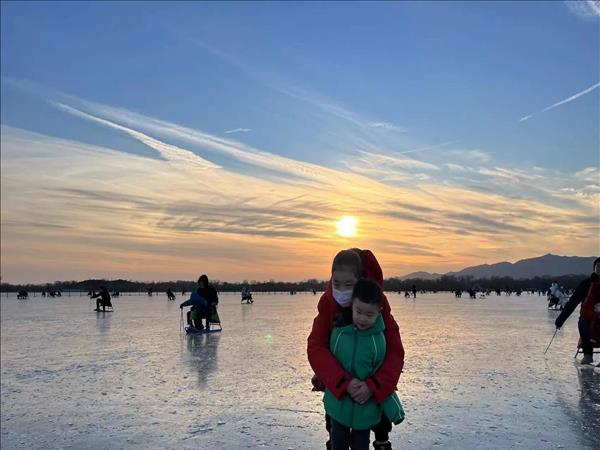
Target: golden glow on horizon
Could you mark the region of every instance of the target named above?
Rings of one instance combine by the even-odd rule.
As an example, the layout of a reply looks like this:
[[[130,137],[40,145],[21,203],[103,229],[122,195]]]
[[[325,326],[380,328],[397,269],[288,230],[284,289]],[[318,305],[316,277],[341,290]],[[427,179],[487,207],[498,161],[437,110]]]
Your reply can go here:
[[[356,236],[357,219],[352,216],[343,216],[336,224],[338,234],[343,237],[352,237]]]
[[[230,141],[225,149],[256,165],[310,178],[310,182],[292,177],[284,182],[259,177],[261,172],[238,173],[224,168],[211,168],[172,147],[160,147],[166,160],[148,158],[82,143],[32,133],[2,125],[1,203],[2,279],[9,282],[29,282],[106,277],[145,280],[197,279],[199,272],[224,281],[273,279],[298,280],[328,276],[332,257],[342,248],[355,246],[372,250],[388,276],[398,276],[418,270],[441,272],[499,260],[513,261],[550,251],[565,254],[586,254],[598,245],[597,222],[600,194],[594,190],[597,168],[588,168],[579,175],[560,172],[563,177],[573,181],[572,190],[555,194],[566,206],[562,206],[526,195],[528,185],[554,192],[549,170],[541,170],[534,181],[523,181],[524,196],[517,198],[492,190],[474,190],[425,180],[414,186],[395,187],[369,179],[352,172],[344,172],[249,150]],[[522,181],[521,170],[493,172],[500,178],[511,175]],[[392,176],[397,169],[388,167],[386,160],[376,167]],[[495,177],[488,184],[496,186]]]

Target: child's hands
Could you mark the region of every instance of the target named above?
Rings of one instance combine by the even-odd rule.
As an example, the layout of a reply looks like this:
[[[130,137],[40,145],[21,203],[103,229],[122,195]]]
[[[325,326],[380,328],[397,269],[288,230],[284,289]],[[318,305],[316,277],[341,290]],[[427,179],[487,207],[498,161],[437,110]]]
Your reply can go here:
[[[368,386],[364,381],[353,379],[350,383],[348,387],[348,391],[353,401],[359,404],[363,404],[367,402],[371,398],[372,394]],[[350,387],[355,380],[357,380],[353,387],[352,392]]]
[[[357,391],[360,386],[361,381],[359,379],[353,378],[348,385],[347,390],[348,393],[353,397]]]

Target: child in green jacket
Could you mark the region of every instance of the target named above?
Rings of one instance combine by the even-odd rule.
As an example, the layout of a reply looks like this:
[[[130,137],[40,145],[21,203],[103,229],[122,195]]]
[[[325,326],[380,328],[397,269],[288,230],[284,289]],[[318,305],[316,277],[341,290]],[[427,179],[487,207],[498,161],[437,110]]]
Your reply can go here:
[[[342,367],[356,378],[362,381],[375,373],[383,362],[386,350],[386,341],[384,335],[385,326],[381,314],[382,289],[374,282],[367,279],[361,279],[355,285],[352,294],[352,322],[336,324],[330,338],[330,350]],[[338,400],[331,391],[326,389],[324,397],[325,410],[331,418],[331,450],[368,450],[370,441],[370,428],[379,423],[384,413],[392,423],[400,423],[404,418],[404,410],[395,392],[378,405],[373,397],[363,404],[355,403],[348,394]]]

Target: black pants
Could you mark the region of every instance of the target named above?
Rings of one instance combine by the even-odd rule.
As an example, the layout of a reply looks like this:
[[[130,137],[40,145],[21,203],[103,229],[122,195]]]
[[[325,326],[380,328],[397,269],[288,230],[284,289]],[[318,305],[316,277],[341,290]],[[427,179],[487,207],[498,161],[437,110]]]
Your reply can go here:
[[[382,419],[378,424],[371,428],[375,435],[375,440],[379,442],[387,442],[389,439],[389,434],[392,428],[392,424],[391,423],[385,414],[382,414]],[[325,415],[326,429],[329,435],[331,433],[331,424],[332,418],[327,414]]]
[[[579,332],[582,343],[582,350],[584,354],[593,355],[593,346],[591,342],[591,329],[589,321],[584,318],[580,316],[579,320],[578,325]]]
[[[368,450],[370,442],[370,430],[354,430],[341,424],[333,419],[331,419],[331,450],[348,450],[349,448],[352,450]]]

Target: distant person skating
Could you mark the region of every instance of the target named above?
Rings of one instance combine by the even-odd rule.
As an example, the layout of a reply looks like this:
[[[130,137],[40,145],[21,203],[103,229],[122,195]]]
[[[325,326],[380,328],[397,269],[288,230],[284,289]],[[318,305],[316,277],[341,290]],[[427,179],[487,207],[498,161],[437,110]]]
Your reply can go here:
[[[166,292],[167,297],[169,301],[174,301],[176,298],[175,294],[174,294],[170,288],[168,288]]]
[[[337,361],[353,378],[350,384],[372,377],[382,364],[386,354],[385,325],[381,314],[383,294],[378,284],[371,280],[361,279],[354,285],[351,302],[352,317],[339,316],[334,326],[330,340],[330,350]],[[348,394],[338,398],[327,388],[324,395],[325,410],[331,419],[331,449],[336,450],[368,450],[370,442],[370,429],[379,423],[383,414],[392,422],[397,424],[404,420],[404,410],[394,390],[384,401],[378,402],[372,397],[365,402],[355,402]]]
[[[413,298],[417,299],[416,298],[417,292],[417,288],[415,284],[412,285],[412,290]]]
[[[111,298],[109,291],[104,287],[102,287],[99,293],[92,296],[91,298],[96,298],[96,309],[93,310],[99,312],[102,311],[106,311],[106,307],[112,307]],[[102,307],[102,310],[99,308]]]
[[[600,281],[600,258],[596,258],[593,264],[594,271],[591,276],[582,281],[577,287],[562,311],[555,321],[556,328],[560,329],[568,318],[580,303],[585,300],[593,283]],[[581,361],[582,364],[589,364],[593,362],[593,345],[591,341],[593,329],[589,316],[583,314],[583,307],[580,312],[578,327],[582,345],[582,350],[584,355]]]

